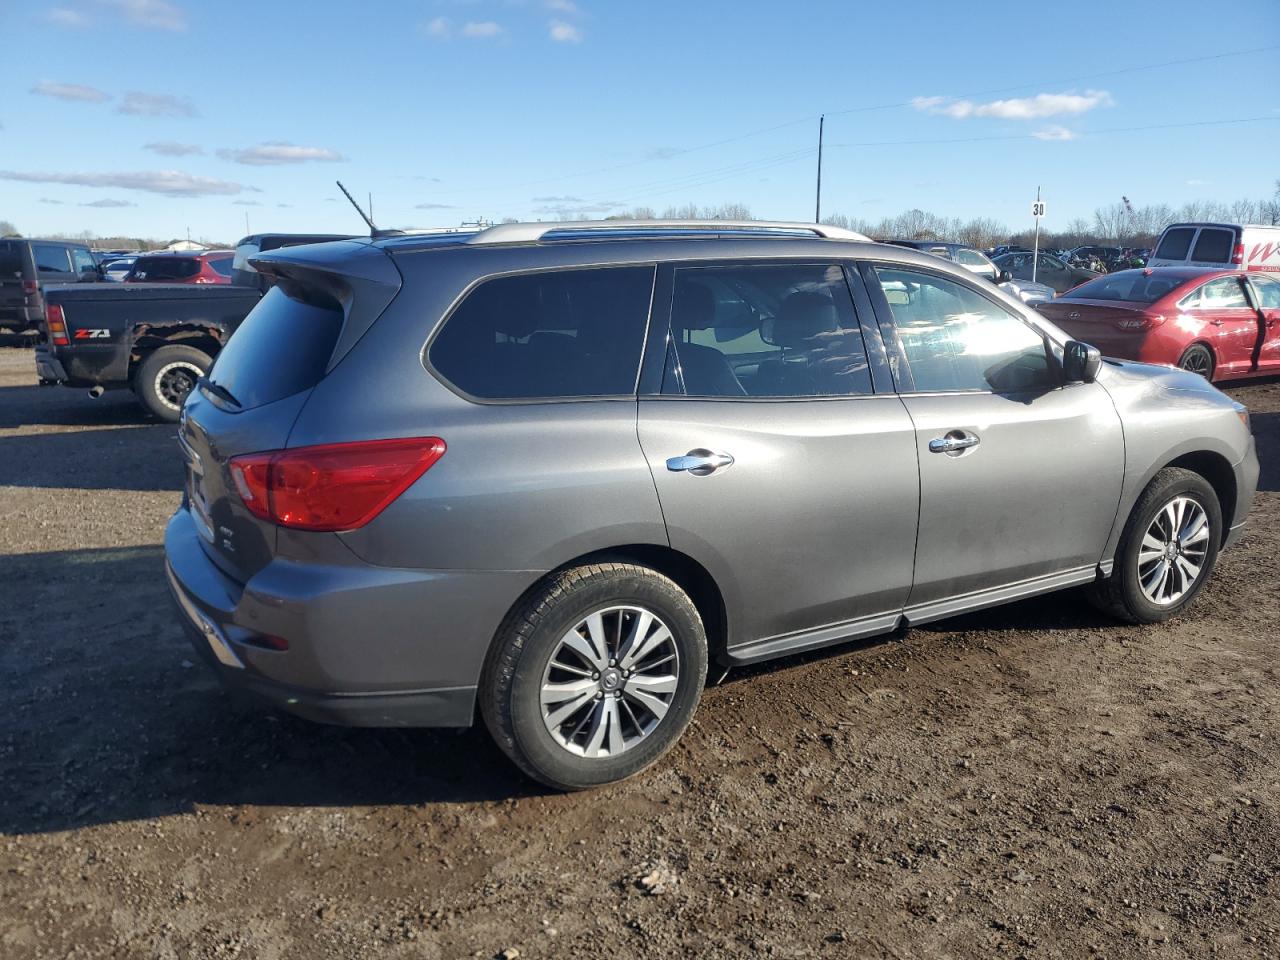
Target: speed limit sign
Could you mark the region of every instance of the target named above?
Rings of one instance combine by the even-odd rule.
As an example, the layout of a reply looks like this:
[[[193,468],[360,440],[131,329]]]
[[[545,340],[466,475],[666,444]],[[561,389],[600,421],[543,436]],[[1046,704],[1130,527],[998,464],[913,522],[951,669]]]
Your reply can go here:
[[[1031,209],[1033,217],[1040,218],[1045,215],[1046,207],[1045,202],[1037,200],[1033,202]]]

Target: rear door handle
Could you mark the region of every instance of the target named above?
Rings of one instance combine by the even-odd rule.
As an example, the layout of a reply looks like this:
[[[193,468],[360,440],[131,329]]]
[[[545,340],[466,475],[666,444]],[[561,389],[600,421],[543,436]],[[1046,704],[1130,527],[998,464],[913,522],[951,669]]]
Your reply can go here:
[[[977,446],[981,442],[978,436],[967,432],[955,430],[942,437],[931,439],[928,446],[930,452],[958,455],[966,449]]]
[[[717,452],[702,448],[697,448],[682,456],[678,456],[667,459],[666,464],[668,470],[672,472],[687,472],[697,476],[706,476],[728,467],[735,462],[733,456],[727,453]]]

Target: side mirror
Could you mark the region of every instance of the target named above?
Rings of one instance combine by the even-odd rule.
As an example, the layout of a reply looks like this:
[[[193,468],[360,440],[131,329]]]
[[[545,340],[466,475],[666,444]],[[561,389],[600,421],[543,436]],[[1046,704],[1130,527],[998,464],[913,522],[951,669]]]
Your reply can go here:
[[[1013,280],[1013,276],[1011,272],[1002,268],[998,273],[996,279],[997,284],[1009,282]]]
[[[1070,340],[1065,344],[1063,358],[1063,375],[1066,382],[1077,382],[1090,383],[1095,381],[1101,365],[1101,353],[1097,348],[1077,340]]]

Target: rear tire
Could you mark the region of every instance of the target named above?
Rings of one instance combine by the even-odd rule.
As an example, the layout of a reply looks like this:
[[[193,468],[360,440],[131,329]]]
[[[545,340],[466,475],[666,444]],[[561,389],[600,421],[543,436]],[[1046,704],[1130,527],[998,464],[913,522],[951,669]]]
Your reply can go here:
[[[1192,344],[1183,354],[1179,361],[1178,366],[1182,369],[1201,375],[1207,380],[1212,381],[1215,365],[1213,354],[1204,344]]]
[[[579,790],[622,780],[650,766],[674,744],[688,725],[700,699],[707,668],[707,645],[703,625],[694,604],[673,580],[649,568],[625,563],[606,562],[570,569],[550,576],[515,606],[499,630],[483,670],[479,695],[481,713],[497,745],[528,776],[558,790]]]
[[[212,358],[202,351],[188,346],[170,345],[159,348],[146,357],[136,370],[133,377],[132,389],[141,403],[152,415],[169,422],[177,422],[183,404],[198,379],[206,375],[212,366]]]
[[[1191,604],[1212,574],[1224,530],[1218,496],[1203,476],[1183,468],[1166,468],[1158,472],[1136,502],[1122,533],[1111,575],[1086,587],[1087,599],[1100,611],[1130,623],[1156,623],[1172,618]],[[1192,569],[1196,570],[1192,579],[1186,573]],[[1203,518],[1203,532],[1197,524]]]

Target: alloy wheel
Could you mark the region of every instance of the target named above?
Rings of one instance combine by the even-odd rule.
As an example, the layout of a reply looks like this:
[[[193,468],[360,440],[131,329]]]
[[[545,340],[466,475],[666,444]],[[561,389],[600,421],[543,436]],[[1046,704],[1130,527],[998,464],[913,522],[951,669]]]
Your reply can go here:
[[[1199,502],[1189,496],[1177,496],[1166,504],[1154,517],[1142,539],[1138,556],[1138,575],[1139,585],[1145,597],[1157,606],[1168,606],[1180,600],[1200,579],[1206,559],[1211,533],[1208,515]]]
[[[544,725],[555,741],[570,753],[587,758],[614,757],[639,744],[659,726],[673,702],[680,678],[680,656],[671,630],[654,613],[639,606],[618,605],[591,613],[561,637],[549,660],[542,679],[540,698]]]

